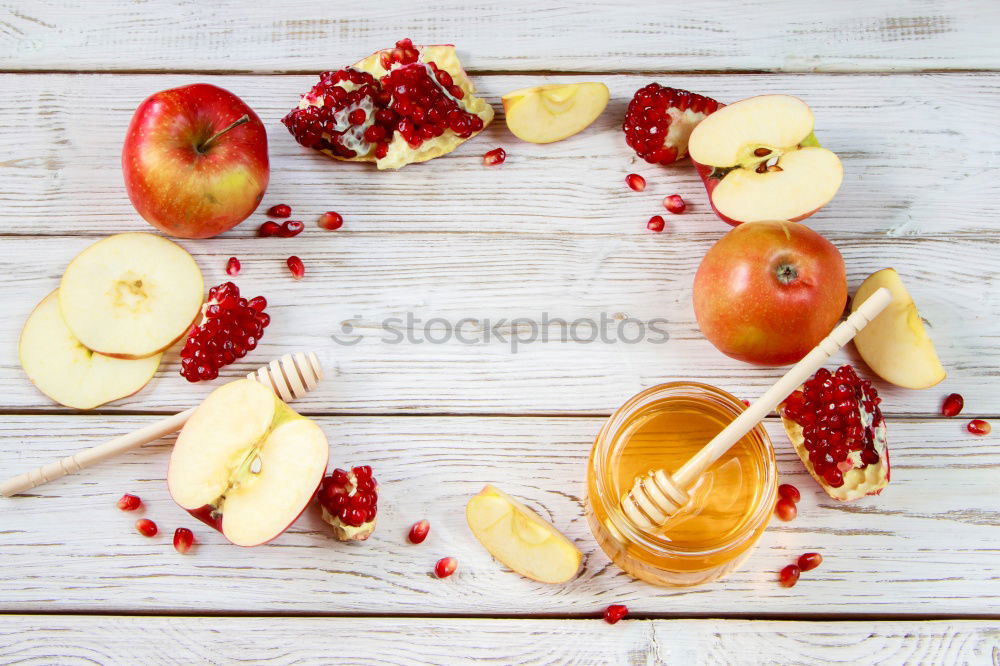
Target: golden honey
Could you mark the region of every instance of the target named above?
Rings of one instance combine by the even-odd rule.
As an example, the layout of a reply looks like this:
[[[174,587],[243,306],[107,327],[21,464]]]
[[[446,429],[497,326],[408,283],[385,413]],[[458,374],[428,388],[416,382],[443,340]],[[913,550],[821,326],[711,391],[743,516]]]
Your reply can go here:
[[[631,398],[609,418],[595,440],[588,466],[587,517],[599,545],[616,564],[633,577],[658,585],[691,586],[715,580],[736,568],[749,555],[769,521],[776,498],[777,476],[772,445],[761,424],[738,442],[706,471],[690,491],[691,503],[653,532],[643,531],[620,510],[621,498],[629,492],[636,478],[656,469],[677,470],[745,408],[742,402],[719,388],[692,382],[674,382],[653,387]]]

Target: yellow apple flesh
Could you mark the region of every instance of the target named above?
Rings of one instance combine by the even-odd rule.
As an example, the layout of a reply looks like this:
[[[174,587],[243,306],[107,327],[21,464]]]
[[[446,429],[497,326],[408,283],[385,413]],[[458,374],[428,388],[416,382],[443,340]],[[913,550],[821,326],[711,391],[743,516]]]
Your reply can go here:
[[[867,278],[858,289],[852,300],[852,312],[880,287],[886,287],[892,294],[893,301],[855,337],[854,341],[859,354],[874,372],[883,379],[893,384],[909,389],[924,389],[935,385],[945,379],[946,374],[913,300],[894,269],[889,268],[878,271]]]
[[[501,97],[508,127],[513,134],[524,141],[543,144],[559,141],[580,132],[594,122],[607,106],[609,99],[609,89],[602,83],[588,82],[569,84],[552,84],[517,90]]]

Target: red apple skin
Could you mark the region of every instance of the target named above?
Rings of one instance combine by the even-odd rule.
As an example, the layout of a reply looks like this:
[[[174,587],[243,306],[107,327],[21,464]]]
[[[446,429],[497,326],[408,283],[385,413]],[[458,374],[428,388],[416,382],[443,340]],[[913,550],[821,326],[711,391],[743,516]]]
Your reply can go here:
[[[713,171],[713,167],[701,164],[691,159],[706,189],[710,205],[712,209],[721,220],[734,227],[743,224],[743,222],[730,218],[720,212],[716,207],[712,198],[712,193],[721,180],[716,178],[711,178],[710,175]],[[817,208],[787,221],[798,222],[811,216],[821,209]]]
[[[841,318],[847,301],[846,273],[843,258],[834,245],[807,226],[791,222],[750,222],[739,225],[724,236],[706,253],[695,276],[693,291],[694,310],[701,331],[720,351],[735,359],[760,365],[787,365],[798,361],[826,336]]]
[[[266,129],[257,114],[237,96],[219,87],[201,83],[157,92],[139,105],[128,128],[122,154],[122,167],[127,193],[135,208],[146,221],[163,232],[182,238],[208,238],[229,230],[248,217],[259,205],[269,181],[269,166]],[[225,132],[206,145],[209,139],[246,115],[248,121]]]

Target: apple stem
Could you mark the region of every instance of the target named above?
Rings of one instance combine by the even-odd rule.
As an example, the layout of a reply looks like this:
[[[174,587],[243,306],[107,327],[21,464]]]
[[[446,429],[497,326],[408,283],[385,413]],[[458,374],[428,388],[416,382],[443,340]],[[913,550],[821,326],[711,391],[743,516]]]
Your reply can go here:
[[[206,141],[198,146],[197,149],[199,153],[206,153],[209,147],[216,139],[234,128],[246,123],[250,121],[248,113],[243,115],[243,116],[215,134]]]

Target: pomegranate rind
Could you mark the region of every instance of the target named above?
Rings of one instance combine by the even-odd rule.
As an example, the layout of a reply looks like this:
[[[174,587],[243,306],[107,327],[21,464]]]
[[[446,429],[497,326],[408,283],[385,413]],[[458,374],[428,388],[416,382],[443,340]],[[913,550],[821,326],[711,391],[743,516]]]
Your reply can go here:
[[[338,516],[331,514],[326,508],[320,505],[322,519],[333,528],[335,538],[340,541],[363,541],[368,539],[370,535],[374,532],[378,518],[376,518],[357,527],[343,523]]]

